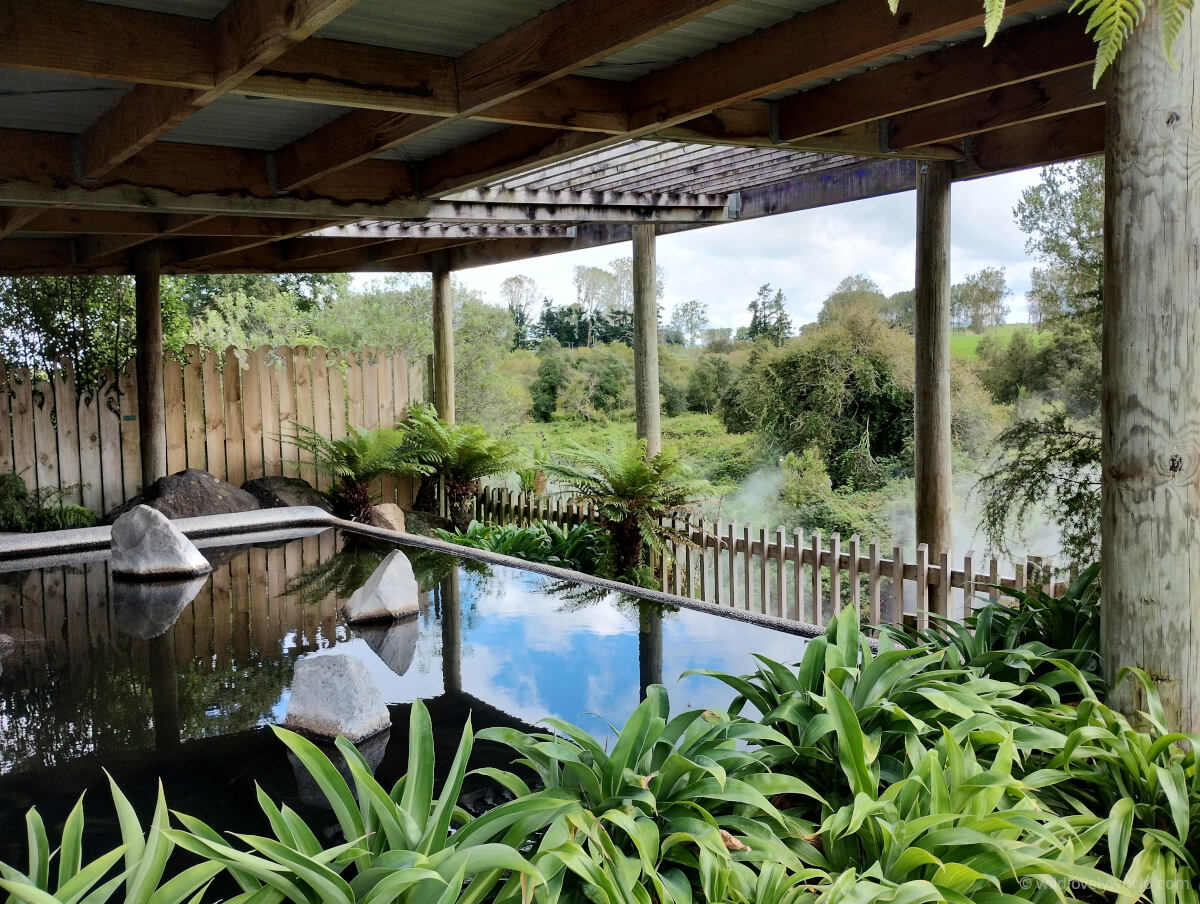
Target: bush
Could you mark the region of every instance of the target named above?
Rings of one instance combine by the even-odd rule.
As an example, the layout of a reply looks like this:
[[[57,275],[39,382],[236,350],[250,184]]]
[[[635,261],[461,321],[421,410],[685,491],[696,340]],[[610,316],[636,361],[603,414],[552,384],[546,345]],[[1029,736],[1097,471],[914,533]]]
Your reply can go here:
[[[473,520],[466,530],[451,532],[437,529],[436,534],[446,541],[477,549],[481,549],[529,561],[573,570],[604,577],[611,576],[611,551],[608,546],[608,535],[592,522],[585,522],[569,527],[560,526],[551,522],[540,522],[524,527],[512,525],[484,524]]]
[[[704,413],[713,413],[717,408],[723,392],[735,382],[733,371],[727,359],[716,354],[704,354],[699,360],[689,376],[686,392],[687,407],[692,411]]]
[[[95,526],[97,519],[95,513],[78,505],[63,504],[63,495],[70,490],[54,490],[46,489],[29,491],[18,473],[10,472],[0,474],[0,532],[37,532]]]

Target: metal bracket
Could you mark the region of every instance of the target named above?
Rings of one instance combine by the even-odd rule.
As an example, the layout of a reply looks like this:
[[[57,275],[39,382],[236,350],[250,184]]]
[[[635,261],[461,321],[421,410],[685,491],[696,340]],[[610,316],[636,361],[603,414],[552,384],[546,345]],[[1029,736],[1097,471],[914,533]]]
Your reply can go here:
[[[268,187],[272,194],[279,196],[283,196],[288,194],[288,192],[280,191],[277,176],[276,159],[274,153],[267,153],[265,157],[266,174]]]
[[[726,215],[728,219],[733,220],[739,219],[741,214],[741,192],[732,192],[727,196],[726,207]]]
[[[778,101],[768,101],[769,127],[769,138],[771,143],[775,145],[783,145],[779,124],[778,105]]]
[[[77,182],[87,185],[96,184],[97,180],[86,177],[84,171],[84,151],[81,136],[72,136],[71,143],[71,147],[73,171],[74,176]]]
[[[892,154],[896,150],[890,145],[889,130],[891,118],[883,118],[878,123],[878,139],[881,152],[885,154]]]

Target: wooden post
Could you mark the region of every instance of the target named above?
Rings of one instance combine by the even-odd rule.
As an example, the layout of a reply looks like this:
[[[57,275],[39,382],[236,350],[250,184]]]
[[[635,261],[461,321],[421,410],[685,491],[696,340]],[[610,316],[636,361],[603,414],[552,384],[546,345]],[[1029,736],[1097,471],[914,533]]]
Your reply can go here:
[[[136,358],[138,394],[138,412],[141,460],[142,486],[148,487],[167,473],[165,410],[163,368],[163,340],[161,307],[159,254],[157,245],[150,243],[141,247],[135,257]]]
[[[646,441],[648,458],[661,453],[661,433],[659,389],[655,239],[655,227],[651,224],[638,224],[633,226],[634,349],[636,428],[638,438]]]
[[[1121,668],[1135,666],[1146,670],[1159,690],[1169,731],[1200,732],[1200,623],[1200,560],[1195,539],[1200,523],[1200,322],[1196,312],[1196,293],[1200,283],[1200,83],[1200,13],[1187,15],[1174,49],[1179,66],[1173,67],[1162,52],[1160,22],[1152,6],[1107,76],[1103,376],[1102,654],[1113,706],[1131,715],[1148,707],[1137,681],[1114,682]]]
[[[639,699],[645,700],[648,688],[663,681],[663,632],[662,615],[656,604],[643,600],[639,605],[640,614],[639,637]]]
[[[951,164],[940,160],[920,163],[917,180],[917,219],[915,313],[915,502],[917,543],[926,543],[933,558],[951,549],[951,488],[950,333],[950,202]]]
[[[433,285],[434,399],[440,418],[448,423],[455,423],[455,366],[452,288],[450,271],[439,261],[432,274]]]

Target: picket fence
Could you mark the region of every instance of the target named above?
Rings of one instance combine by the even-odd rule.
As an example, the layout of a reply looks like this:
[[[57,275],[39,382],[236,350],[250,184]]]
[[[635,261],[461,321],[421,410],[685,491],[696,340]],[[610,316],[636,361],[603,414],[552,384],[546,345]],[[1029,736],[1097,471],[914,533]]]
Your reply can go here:
[[[821,531],[803,532],[700,519],[677,520],[674,527],[693,544],[675,544],[671,556],[661,559],[659,579],[664,590],[705,601],[815,625],[823,625],[849,605],[860,606],[871,624],[908,624],[927,628],[931,613],[960,620],[982,604],[999,600],[1003,587],[1020,591],[1039,585],[1053,595],[1062,595],[1067,585],[1046,557],[1030,556],[1002,571],[999,559],[978,560],[973,552],[967,552],[960,569],[952,567],[948,553],[931,562],[926,544],[917,545],[912,561],[906,561],[902,546],[886,549],[879,539],[863,542],[857,534],[845,541],[836,532],[824,538]],[[479,520],[525,525],[542,520],[568,526],[596,518],[592,506],[583,506],[564,495],[516,493],[502,487],[482,488],[476,499],[476,516]]]
[[[164,363],[165,429],[168,473],[198,467],[234,484],[264,476],[301,476],[323,489],[330,481],[304,464],[312,458],[291,444],[292,422],[301,423],[332,439],[346,435],[346,424],[372,428],[406,417],[409,401],[422,395],[421,366],[410,367],[402,354],[370,349],[348,353],[317,347],[202,350],[189,345],[178,358],[168,355]],[[103,372],[96,386],[78,394],[70,361],[64,361],[48,374],[0,366],[0,472],[17,471],[30,487],[63,492],[63,500],[104,513],[142,490],[135,361]],[[387,477],[375,488],[385,500],[408,502],[408,482]]]

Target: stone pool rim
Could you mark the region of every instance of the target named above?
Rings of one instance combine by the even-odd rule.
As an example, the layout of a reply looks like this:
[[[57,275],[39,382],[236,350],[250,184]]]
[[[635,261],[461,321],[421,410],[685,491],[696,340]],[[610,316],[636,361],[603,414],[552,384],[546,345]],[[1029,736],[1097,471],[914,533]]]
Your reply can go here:
[[[292,507],[175,519],[171,522],[200,548],[231,545],[275,542],[319,533],[331,528],[347,533],[488,564],[532,572],[560,580],[588,585],[672,607],[689,609],[760,626],[806,638],[824,636],[825,627],[716,604],[487,551],[463,546],[439,539],[381,528],[338,518],[317,507]],[[110,525],[50,532],[0,535],[0,572],[37,569],[105,559],[110,551],[111,529]]]

